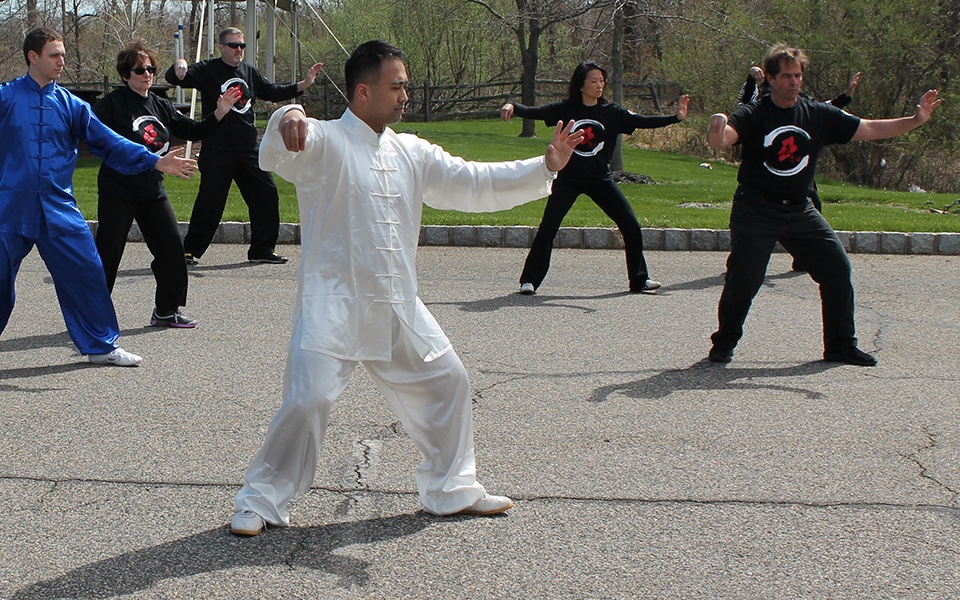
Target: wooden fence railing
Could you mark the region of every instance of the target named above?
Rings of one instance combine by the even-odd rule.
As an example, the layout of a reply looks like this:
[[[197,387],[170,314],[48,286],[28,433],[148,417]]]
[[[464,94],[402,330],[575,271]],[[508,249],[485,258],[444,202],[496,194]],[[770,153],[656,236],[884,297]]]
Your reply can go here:
[[[507,100],[520,100],[520,81],[514,81],[453,85],[432,85],[428,80],[418,84],[411,84],[408,89],[410,98],[406,119],[427,121],[497,117],[500,108]],[[667,110],[674,105],[682,92],[679,84],[670,82],[625,83],[623,105],[638,112],[652,114]],[[318,106],[308,102],[308,111],[324,118],[337,118],[346,107],[346,102],[337,89],[328,82],[323,82]],[[541,105],[562,100],[566,97],[568,82],[560,80],[537,80],[537,104]]]

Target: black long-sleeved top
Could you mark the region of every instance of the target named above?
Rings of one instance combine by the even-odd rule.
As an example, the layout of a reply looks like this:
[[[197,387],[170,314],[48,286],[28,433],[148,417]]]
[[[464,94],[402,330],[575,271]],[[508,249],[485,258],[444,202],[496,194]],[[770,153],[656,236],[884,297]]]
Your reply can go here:
[[[151,92],[145,98],[125,85],[102,97],[93,108],[95,115],[108,127],[129,140],[145,146],[151,151],[162,156],[168,152],[172,136],[190,140],[204,139],[220,127],[220,123],[212,113],[199,123],[179,112],[170,101]],[[100,193],[120,194],[133,200],[152,200],[164,196],[163,173],[156,170],[130,175],[124,175],[102,163],[98,177]]]
[[[237,67],[230,66],[220,58],[190,64],[183,80],[178,79],[172,65],[165,74],[166,81],[172,85],[197,89],[202,97],[203,114],[207,115],[215,111],[218,97],[230,87],[239,86],[242,93],[241,98],[223,120],[224,124],[217,132],[204,141],[204,147],[237,150],[252,150],[257,148],[257,133],[253,106],[258,97],[274,103],[294,98],[303,93],[297,90],[297,84],[276,85],[263,76],[257,69],[242,61]]]
[[[558,179],[581,180],[612,179],[609,166],[618,136],[632,133],[637,129],[649,129],[663,127],[680,122],[677,116],[641,116],[614,103],[601,99],[595,106],[587,106],[579,101],[568,100],[539,107],[530,107],[514,102],[514,114],[520,117],[542,120],[550,127],[555,127],[558,121],[576,120],[573,131],[585,130],[584,141],[575,148],[569,163],[558,173]]]

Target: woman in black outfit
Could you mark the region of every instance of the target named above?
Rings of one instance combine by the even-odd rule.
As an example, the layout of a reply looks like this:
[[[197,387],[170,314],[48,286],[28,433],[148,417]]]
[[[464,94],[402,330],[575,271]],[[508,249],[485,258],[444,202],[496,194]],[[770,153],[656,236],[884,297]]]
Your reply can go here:
[[[186,304],[188,274],[178,224],[164,187],[162,173],[155,171],[132,175],[124,175],[102,164],[98,176],[98,223],[96,243],[103,265],[109,289],[112,293],[131,224],[135,218],[153,259],[151,266],[156,282],[155,307],[152,313],[150,324],[157,327],[195,328],[196,320],[181,314],[180,307]],[[116,68],[125,84],[98,101],[92,110],[101,121],[116,132],[133,141],[145,145],[157,154],[164,155],[169,151],[172,136],[190,140],[198,140],[213,132],[240,96],[238,88],[230,88],[219,98],[217,110],[199,123],[180,113],[170,101],[150,91],[158,65],[157,55],[136,41],[118,54]]]
[[[689,99],[687,95],[681,96],[674,116],[641,116],[602,98],[608,73],[595,62],[583,62],[577,66],[570,81],[568,98],[564,101],[539,107],[529,107],[513,102],[506,103],[501,110],[501,117],[508,122],[514,114],[524,118],[541,119],[551,128],[559,121],[576,120],[574,131],[585,130],[585,139],[575,150],[567,166],[558,173],[545,208],[544,214],[520,277],[520,294],[534,294],[548,272],[553,242],[563,219],[579,195],[586,194],[615,222],[623,236],[630,291],[634,293],[656,291],[662,284],[650,279],[644,257],[641,227],[627,199],[613,180],[609,165],[618,137],[622,134],[630,134],[636,129],[649,129],[667,126],[683,120],[687,114]]]

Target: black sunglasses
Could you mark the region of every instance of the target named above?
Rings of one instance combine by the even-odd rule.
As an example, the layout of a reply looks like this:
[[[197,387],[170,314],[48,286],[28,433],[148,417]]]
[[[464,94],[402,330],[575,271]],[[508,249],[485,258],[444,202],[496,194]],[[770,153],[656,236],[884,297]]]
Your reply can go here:
[[[241,42],[226,42],[222,44],[232,49],[245,49],[246,45],[245,43]]]
[[[138,75],[142,75],[145,73],[155,74],[157,70],[156,67],[151,65],[152,66],[140,67],[136,67],[131,69],[132,72]]]

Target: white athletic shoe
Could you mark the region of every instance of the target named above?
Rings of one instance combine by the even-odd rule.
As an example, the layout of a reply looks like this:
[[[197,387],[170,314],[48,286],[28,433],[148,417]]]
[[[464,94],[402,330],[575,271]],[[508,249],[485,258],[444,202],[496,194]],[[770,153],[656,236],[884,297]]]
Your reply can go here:
[[[425,512],[439,516],[464,515],[494,515],[506,511],[514,505],[513,500],[505,496],[490,495],[485,493],[484,496],[479,499],[471,506],[454,513],[443,514],[437,513],[425,508]]]
[[[662,287],[662,284],[658,281],[647,279],[644,283],[641,290],[632,290],[630,291],[650,292],[654,291]]]
[[[231,533],[242,536],[256,536],[263,532],[265,525],[263,520],[257,513],[250,511],[239,511],[231,518],[230,529]]]
[[[484,494],[485,495],[475,502],[471,507],[462,510],[457,514],[490,515],[497,514],[505,511],[512,507],[515,503],[509,497]]]
[[[135,366],[141,363],[143,359],[139,356],[126,351],[119,347],[108,353],[104,354],[90,354],[88,357],[90,363],[102,365],[129,366]]]
[[[535,293],[535,289],[533,283],[522,283],[519,290],[519,293],[525,295],[531,295]]]

